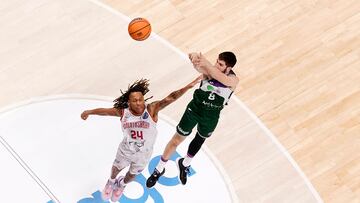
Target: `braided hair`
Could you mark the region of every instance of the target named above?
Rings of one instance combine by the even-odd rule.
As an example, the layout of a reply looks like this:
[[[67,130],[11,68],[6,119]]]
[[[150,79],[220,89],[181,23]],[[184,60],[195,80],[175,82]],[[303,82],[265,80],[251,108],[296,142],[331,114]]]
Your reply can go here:
[[[141,79],[136,81],[131,85],[128,86],[128,90],[124,93],[121,89],[120,91],[122,95],[113,101],[116,103],[112,106],[115,108],[119,109],[128,108],[128,103],[129,97],[132,92],[141,92],[144,96],[149,90],[148,88],[149,84],[149,80],[145,79]],[[152,98],[152,97],[145,99],[145,101]]]

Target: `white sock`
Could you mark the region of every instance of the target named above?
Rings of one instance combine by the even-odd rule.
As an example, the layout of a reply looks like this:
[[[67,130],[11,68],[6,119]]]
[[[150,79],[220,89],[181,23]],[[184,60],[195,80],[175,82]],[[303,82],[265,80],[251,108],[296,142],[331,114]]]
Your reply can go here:
[[[157,171],[161,173],[162,172],[164,168],[166,163],[167,163],[167,160],[164,160],[161,156],[161,158],[157,166],[156,167]]]
[[[192,162],[192,157],[189,157],[187,154],[184,158],[184,159],[182,163],[185,167],[190,166],[191,160]]]

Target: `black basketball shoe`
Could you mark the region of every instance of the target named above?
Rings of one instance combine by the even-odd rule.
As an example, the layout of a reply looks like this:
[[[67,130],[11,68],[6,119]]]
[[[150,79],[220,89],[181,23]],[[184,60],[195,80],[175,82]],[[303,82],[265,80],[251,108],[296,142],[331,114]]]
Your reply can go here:
[[[165,172],[165,167],[161,173],[155,168],[153,172],[149,178],[147,179],[146,184],[147,188],[151,188],[155,185],[158,180]]]
[[[183,164],[183,162],[184,158],[181,158],[177,160],[177,164],[179,171],[179,176],[180,182],[184,185],[185,185],[187,181],[187,177],[190,171],[190,166],[185,167]]]

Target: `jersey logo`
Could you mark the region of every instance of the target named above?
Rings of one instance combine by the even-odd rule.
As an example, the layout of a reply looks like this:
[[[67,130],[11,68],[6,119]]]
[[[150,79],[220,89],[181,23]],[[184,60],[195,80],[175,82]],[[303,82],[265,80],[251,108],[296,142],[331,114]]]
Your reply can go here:
[[[213,86],[212,85],[208,85],[207,88],[207,90],[211,91],[215,90]]]
[[[149,116],[150,115],[146,112],[144,113],[142,118],[145,119],[147,119]]]

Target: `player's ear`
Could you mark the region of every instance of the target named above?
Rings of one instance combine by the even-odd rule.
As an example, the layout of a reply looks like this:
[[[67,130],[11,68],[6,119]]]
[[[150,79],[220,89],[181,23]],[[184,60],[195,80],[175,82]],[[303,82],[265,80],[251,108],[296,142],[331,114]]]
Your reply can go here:
[[[223,72],[226,74],[228,74],[230,72],[231,68],[232,67],[226,67],[225,71]]]

